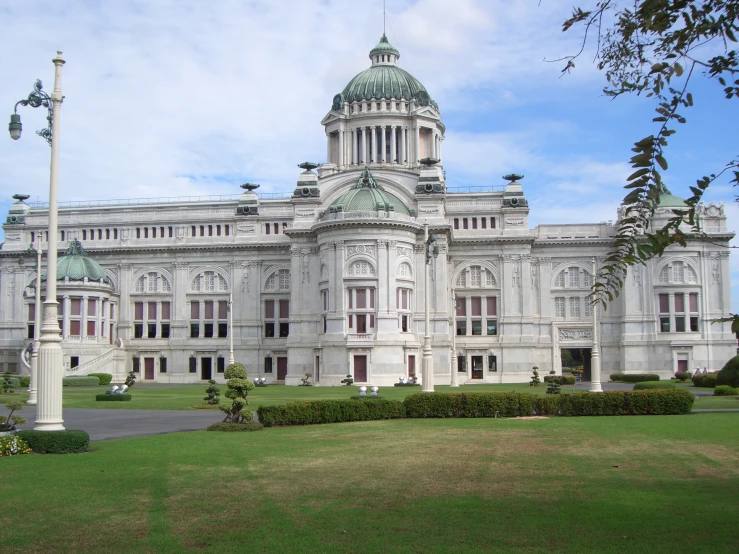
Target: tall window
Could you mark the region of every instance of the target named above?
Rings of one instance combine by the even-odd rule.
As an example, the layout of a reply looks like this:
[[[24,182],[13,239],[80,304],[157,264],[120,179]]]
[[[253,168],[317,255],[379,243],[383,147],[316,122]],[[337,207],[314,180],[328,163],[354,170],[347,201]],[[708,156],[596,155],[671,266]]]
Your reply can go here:
[[[455,317],[456,321],[456,335],[461,336],[469,335],[472,336],[480,336],[484,335],[491,336],[497,335],[497,296],[491,295],[487,296],[461,296],[456,299]]]
[[[412,290],[408,288],[398,288],[396,291],[396,302],[399,319],[400,332],[410,332],[412,325]]]
[[[375,328],[375,288],[358,287],[356,288],[352,287],[347,289],[348,323],[348,328],[350,333],[364,334],[373,332]]]
[[[226,338],[228,335],[228,302],[225,300],[192,300],[190,304],[190,338]]]
[[[329,293],[328,289],[323,289],[325,290],[321,290],[321,297],[322,319],[322,325],[323,333],[327,333],[327,315],[329,307]]]
[[[660,293],[658,297],[660,332],[699,332],[698,293],[688,293],[678,292],[672,294],[664,293]]]
[[[171,303],[167,301],[158,302],[154,301],[142,302],[134,302],[134,338],[140,339],[145,338],[153,339],[158,338],[170,338],[170,321]]]
[[[289,336],[289,300],[285,299],[264,299],[264,336],[267,338],[277,337],[284,338]]]

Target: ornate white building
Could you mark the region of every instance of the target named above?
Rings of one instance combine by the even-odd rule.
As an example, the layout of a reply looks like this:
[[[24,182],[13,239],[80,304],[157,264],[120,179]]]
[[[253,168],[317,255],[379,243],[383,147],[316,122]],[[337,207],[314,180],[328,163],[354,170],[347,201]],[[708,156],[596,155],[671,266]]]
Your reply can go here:
[[[65,368],[69,374],[137,371],[144,381],[189,382],[222,377],[232,337],[236,359],[247,365],[250,375],[295,385],[308,373],[315,384],[336,386],[349,373],[357,383],[388,385],[409,374],[420,375],[424,324],[425,223],[437,239],[441,255],[430,264],[430,322],[435,382],[528,382],[532,366],[560,371],[561,349],[584,349],[586,365],[593,335],[593,317],[587,297],[595,271],[616,229],[612,223],[528,226],[529,206],[518,175],[509,175],[507,185],[473,193],[451,193],[446,187],[442,164],[443,125],[440,110],[421,83],[397,65],[399,54],[384,37],[370,53],[371,66],[350,81],[323,120],[327,138],[327,164],[303,164],[293,194],[260,196],[249,187],[236,199],[191,201],[61,204],[59,212],[59,247],[68,251],[57,267]],[[621,296],[598,318],[603,372],[655,372],[668,376],[678,369],[719,368],[734,354],[736,343],[726,324],[710,324],[731,311],[728,239],[723,205],[700,206],[700,224],[713,240],[689,244],[630,272]],[[34,335],[34,259],[21,254],[40,235],[46,249],[47,208],[27,205],[22,195],[7,217],[0,259],[0,371],[26,371],[22,352]],[[684,202],[665,191],[656,224]]]

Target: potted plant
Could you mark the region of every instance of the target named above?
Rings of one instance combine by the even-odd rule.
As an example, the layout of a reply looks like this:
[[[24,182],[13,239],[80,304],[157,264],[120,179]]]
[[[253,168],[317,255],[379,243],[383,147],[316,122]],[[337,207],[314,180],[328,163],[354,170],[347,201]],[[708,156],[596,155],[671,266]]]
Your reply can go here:
[[[17,425],[22,425],[27,422],[26,418],[18,415],[14,415],[14,412],[19,411],[23,408],[23,402],[19,400],[10,400],[5,403],[5,407],[9,410],[8,416],[0,415],[0,436],[14,435]]]

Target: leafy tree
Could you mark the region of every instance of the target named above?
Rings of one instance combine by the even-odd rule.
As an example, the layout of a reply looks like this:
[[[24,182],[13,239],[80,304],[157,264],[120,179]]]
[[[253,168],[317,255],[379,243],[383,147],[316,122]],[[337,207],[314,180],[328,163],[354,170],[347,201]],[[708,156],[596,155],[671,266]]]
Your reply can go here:
[[[693,106],[694,100],[690,87],[700,73],[721,85],[726,99],[739,98],[739,55],[736,49],[738,26],[739,0],[593,0],[595,5],[590,9],[574,8],[572,15],[563,25],[563,32],[577,27],[583,31],[582,47],[579,52],[561,59],[566,62],[563,72],[570,72],[590,41],[595,41],[597,67],[606,74],[605,94],[612,97],[633,93],[654,99],[656,115],[653,120],[657,127],[654,133],[635,142],[630,162],[634,169],[625,187],[628,191],[623,202],[626,208],[610,250],[593,286],[593,299],[604,306],[619,295],[628,268],[662,254],[672,244],[686,245],[688,239],[704,237],[696,218],[696,208],[708,186],[726,172],[733,173],[732,184],[739,184],[739,158],[731,160],[718,172],[698,178],[684,209],[673,209],[673,215],[661,229],[650,228],[651,219],[659,205],[660,194],[667,192],[660,171],[667,171],[666,149],[669,137],[676,133],[675,124],[683,124],[687,120],[680,112]]]
[[[0,431],[11,431],[15,429],[16,425],[21,425],[27,423],[27,419],[19,415],[14,415],[14,412],[20,411],[24,407],[24,403],[20,400],[9,400],[4,405],[9,411],[8,415],[0,415]]]
[[[573,361],[573,357],[570,351],[565,349],[561,350],[561,362],[563,367],[569,367],[571,366]]]
[[[224,376],[227,380],[227,389],[225,393],[226,398],[231,399],[230,403],[223,402],[218,406],[226,415],[224,422],[235,423],[245,423],[253,420],[253,412],[247,408],[248,403],[247,396],[249,391],[254,389],[255,385],[247,380],[247,374],[245,366],[239,363],[232,363],[225,369]]]
[[[531,380],[529,384],[531,386],[538,386],[542,383],[541,382],[538,371],[538,366],[534,366],[533,368],[533,372]]]

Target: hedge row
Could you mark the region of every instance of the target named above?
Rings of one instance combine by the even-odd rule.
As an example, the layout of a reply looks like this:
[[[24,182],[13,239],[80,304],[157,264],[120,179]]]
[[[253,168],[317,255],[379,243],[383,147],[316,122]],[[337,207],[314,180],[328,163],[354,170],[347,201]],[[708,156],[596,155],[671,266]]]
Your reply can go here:
[[[42,453],[52,453],[61,454],[87,452],[89,445],[89,436],[87,432],[79,430],[49,431],[22,430],[15,435],[24,440],[31,448],[33,452]]]
[[[93,377],[97,377],[99,381],[99,385],[101,385],[106,386],[110,384],[112,380],[112,374],[102,373],[91,373],[87,376]]]
[[[739,395],[739,388],[734,387],[727,385],[717,385],[714,390],[714,396],[734,396]]]
[[[132,395],[128,393],[123,393],[121,394],[96,394],[96,401],[110,401],[112,402],[117,401],[121,402],[122,401],[131,401]]]
[[[409,395],[403,402],[383,399],[370,402],[358,400],[332,400],[309,402],[296,402],[284,405],[259,407],[257,411],[259,420],[264,426],[313,424],[402,418],[495,417],[521,417],[538,415],[582,416],[605,415],[666,415],[689,414],[692,409],[694,397],[689,391],[673,389],[658,389],[641,391],[614,391],[595,394],[585,393],[550,395],[539,395],[515,392],[499,393],[418,393]]]
[[[369,402],[362,400],[345,400],[303,401],[274,406],[261,406],[257,409],[258,421],[267,427],[275,425],[293,425],[375,420],[404,418],[407,410],[401,401],[380,399]]]
[[[564,375],[558,376],[546,375],[544,378],[544,382],[549,382],[553,380],[557,383],[561,385],[576,385],[576,377],[573,375]]]
[[[715,388],[717,384],[717,375],[718,374],[714,373],[707,374],[695,375],[691,378],[695,387],[708,388]]]
[[[20,387],[23,388],[28,388],[30,385],[30,376],[23,376],[19,379],[20,383]]]
[[[660,377],[655,374],[632,374],[616,373],[610,375],[611,381],[615,382],[634,383],[650,381],[659,381]]]
[[[633,388],[634,391],[642,390],[665,389],[676,389],[676,384],[669,382],[657,382],[651,381],[649,382],[640,382],[635,384]]]
[[[98,377],[82,376],[73,376],[69,377],[63,377],[62,384],[63,386],[78,387],[89,387],[98,386],[100,383]]]

